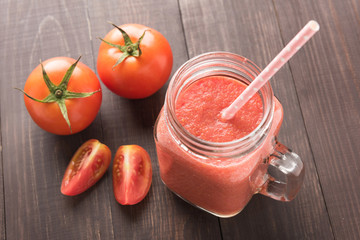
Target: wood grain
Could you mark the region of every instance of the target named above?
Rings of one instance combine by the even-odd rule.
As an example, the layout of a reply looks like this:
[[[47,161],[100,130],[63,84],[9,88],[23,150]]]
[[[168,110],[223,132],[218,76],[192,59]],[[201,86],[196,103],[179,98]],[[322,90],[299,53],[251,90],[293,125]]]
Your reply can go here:
[[[132,207],[126,206],[121,206],[114,201],[109,202],[112,209],[115,239],[147,239],[150,235],[154,239],[220,239],[220,230],[217,218],[209,215],[188,205],[167,190],[160,179],[153,135],[153,126],[163,104],[167,83],[159,92],[148,98],[141,100],[128,100],[117,96],[106,90],[103,100],[104,104],[101,110],[102,123],[104,127],[104,140],[109,147],[115,151],[122,144],[137,144],[145,148],[151,156],[153,168],[153,183],[148,197],[141,204]],[[158,30],[167,38],[172,48],[174,59],[173,73],[187,58],[186,50],[179,11],[177,1],[144,1],[135,0],[131,1],[122,1],[120,6],[117,0],[104,2],[94,1],[89,2],[89,13],[91,29],[93,51],[96,58],[100,42],[96,37],[103,37],[113,27],[105,21],[113,22],[119,25],[127,23],[140,23]],[[126,10],[122,7],[126,5]]]
[[[6,239],[6,235],[5,228],[6,230],[5,219],[5,215],[4,196],[4,192],[3,173],[3,156],[2,152],[3,146],[2,147],[1,128],[1,120],[0,123],[0,238],[1,240],[5,240]],[[0,112],[0,121],[1,119],[1,110]],[[0,38],[0,42],[2,42],[1,40],[1,36]]]
[[[39,60],[57,56],[67,56],[75,58],[82,54],[82,62],[93,68],[88,26],[86,19],[86,2],[60,1],[55,2],[43,1],[6,1],[1,10],[1,22],[7,22],[3,31],[1,58],[6,59],[6,63],[1,64],[1,79],[7,79],[1,81],[1,120],[3,148],[4,186],[6,213],[6,239],[114,239],[113,226],[108,220],[111,216],[111,210],[108,204],[103,203],[109,202],[111,186],[109,175],[105,176],[93,189],[77,197],[71,198],[62,196],[60,192],[61,180],[67,165],[76,149],[85,141],[90,138],[102,139],[101,123],[98,118],[86,131],[73,136],[63,137],[50,134],[42,130],[32,121],[25,108],[22,94],[12,89],[14,87],[23,87],[28,75],[38,64]]]
[[[262,196],[255,196],[243,212],[233,218],[221,220],[223,239],[329,239],[333,237],[330,224],[318,179],[312,153],[309,144],[291,72],[287,64],[272,80],[272,84],[275,94],[283,105],[284,109],[284,120],[279,139],[291,148],[301,156],[306,165],[306,178],[302,189],[295,200],[289,203],[278,202]],[[217,50],[233,52],[247,57],[263,68],[284,46],[276,17],[276,13],[273,4],[268,1],[231,1],[221,2],[209,0],[196,1],[182,0],[180,4],[190,58],[200,53]]]
[[[299,99],[316,165],[333,228],[334,234],[337,239],[360,239],[360,165],[358,156],[360,147],[360,71],[359,67],[360,61],[360,50],[357,46],[360,38],[360,5],[359,1],[330,1],[299,1],[295,4],[286,3],[275,1],[276,8],[278,12],[279,20],[285,42],[291,37],[289,33],[293,32],[308,20],[314,18],[320,23],[321,29],[319,33],[307,47],[308,51],[302,51],[297,58],[293,59],[290,64],[292,70]],[[297,20],[290,24],[288,20],[293,15],[299,16]]]
[[[137,101],[122,99],[103,88],[104,104],[97,119],[87,130],[74,136],[60,137],[42,131],[29,117],[23,104],[22,95],[12,90],[13,86],[23,86],[28,75],[37,64],[38,60],[63,55],[75,58],[82,54],[82,61],[95,70],[96,52],[100,42],[95,38],[104,35],[111,28],[105,21],[139,22],[157,29],[169,39],[175,57],[174,70],[187,59],[177,1],[164,1],[161,9],[153,3],[145,4],[139,1],[118,2],[114,1],[104,5],[94,1],[71,2],[62,1],[55,3],[33,1],[28,3],[7,1],[3,6],[2,19],[8,23],[4,28],[4,50],[1,58],[10,60],[1,66],[1,79],[10,79],[12,84],[6,81],[1,81],[1,111],[3,128],[2,137],[7,140],[4,145],[4,176],[6,215],[6,227],[7,239],[106,239],[128,238],[143,239],[149,238],[160,239],[182,239],[186,238],[199,239],[217,239],[221,237],[218,219],[188,205],[168,191],[162,183],[159,177],[152,131],[153,125],[163,103],[166,86],[151,98]],[[62,176],[69,160],[80,144],[90,138],[97,138],[108,145],[115,152],[117,147],[123,144],[139,144],[148,150],[153,160],[154,174],[153,184],[149,195],[140,205],[123,207],[116,203],[112,193],[111,174],[106,174],[104,178],[88,191],[76,197],[69,198],[61,195],[59,190]],[[122,13],[124,5],[127,12]]]
[[[360,2],[355,0],[290,1],[244,0],[221,1],[211,0],[149,0],[99,1],[93,0],[61,1],[32,0],[0,1],[0,60],[0,240],[35,239],[334,239],[360,239],[360,167],[358,157],[360,146],[360,47]],[[317,20],[321,26],[320,32],[279,71],[271,81],[275,94],[283,105],[285,114],[279,140],[299,154],[307,166],[304,185],[296,199],[288,203],[279,202],[256,194],[242,213],[232,218],[219,219],[191,206],[170,192],[161,182],[152,131],[154,123],[163,103],[167,85],[154,95],[144,100],[127,100],[113,94],[103,86],[103,104],[95,121],[83,132],[70,136],[56,136],[42,130],[30,118],[24,105],[22,94],[12,87],[23,87],[30,72],[38,65],[39,59],[44,60],[55,56],[82,57],[82,61],[95,71],[99,43],[98,37],[103,37],[112,27],[106,22],[109,20],[119,25],[132,22],[146,25],[159,31],[169,40],[174,56],[173,72],[190,57],[206,52],[219,50],[233,52],[247,57],[263,68],[310,18]],[[80,145],[90,138],[96,138],[109,146],[113,154],[121,144],[137,144],[143,146],[150,154],[153,166],[153,183],[148,196],[140,204],[133,206],[121,206],[113,199],[111,170],[90,190],[76,197],[66,197],[60,194],[61,179],[69,160]]]

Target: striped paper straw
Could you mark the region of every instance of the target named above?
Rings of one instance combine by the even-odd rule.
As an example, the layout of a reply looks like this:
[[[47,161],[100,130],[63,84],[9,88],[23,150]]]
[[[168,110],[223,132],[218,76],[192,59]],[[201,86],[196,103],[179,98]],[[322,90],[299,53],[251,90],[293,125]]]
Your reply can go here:
[[[310,20],[304,27],[286,46],[251,83],[236,99],[230,106],[221,111],[221,117],[226,120],[233,118],[237,111],[266,83],[305,43],[319,30],[320,26],[315,20]]]

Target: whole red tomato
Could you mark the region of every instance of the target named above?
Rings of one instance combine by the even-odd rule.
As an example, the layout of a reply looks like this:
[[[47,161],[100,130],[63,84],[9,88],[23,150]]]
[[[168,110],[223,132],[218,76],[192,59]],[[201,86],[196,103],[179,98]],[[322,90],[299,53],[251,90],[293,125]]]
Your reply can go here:
[[[153,94],[161,88],[167,81],[171,72],[173,61],[173,55],[169,43],[163,35],[154,29],[138,24],[128,24],[118,27],[113,24],[115,28],[108,33],[103,40],[100,46],[97,62],[97,70],[101,80],[110,90],[120,96],[132,99],[138,99],[147,97]]]
[[[57,57],[46,60],[35,68],[29,76],[25,84],[24,91],[24,99],[27,110],[35,123],[45,130],[54,134],[65,135],[76,133],[86,128],[95,118],[100,108],[102,99],[102,95],[100,83],[95,73],[88,67],[84,64],[74,59],[66,57]]]

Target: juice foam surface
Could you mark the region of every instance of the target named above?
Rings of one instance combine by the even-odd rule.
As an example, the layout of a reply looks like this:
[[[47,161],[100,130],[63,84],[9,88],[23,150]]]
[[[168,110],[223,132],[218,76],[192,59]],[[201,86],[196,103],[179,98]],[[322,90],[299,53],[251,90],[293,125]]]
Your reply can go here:
[[[227,142],[242,138],[252,132],[261,122],[263,113],[263,107],[261,97],[257,94],[252,97],[237,113],[233,119],[226,121],[221,120],[220,111],[229,106],[245,89],[247,85],[230,77],[224,76],[211,76],[200,79],[193,83],[181,93],[176,102],[176,116],[182,126],[193,135],[204,140],[214,142]]]

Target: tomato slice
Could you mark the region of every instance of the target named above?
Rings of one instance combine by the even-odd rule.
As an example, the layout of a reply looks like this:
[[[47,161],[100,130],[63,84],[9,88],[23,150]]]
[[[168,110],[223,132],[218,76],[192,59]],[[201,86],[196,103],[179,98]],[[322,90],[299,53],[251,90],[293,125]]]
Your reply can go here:
[[[110,164],[111,160],[111,152],[108,147],[97,140],[93,139],[90,139],[81,146],[76,152],[72,158],[65,172],[62,182],[61,189],[61,193],[65,195],[72,196],[77,195],[85,191],[96,183],[104,174],[108,168]]]
[[[146,150],[141,147],[137,145],[125,145],[119,147],[117,151],[114,159],[113,168],[113,188],[115,197],[118,202],[123,205],[133,205],[139,202],[144,199],[148,192],[150,188],[152,180],[152,169],[150,157]]]

